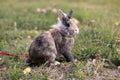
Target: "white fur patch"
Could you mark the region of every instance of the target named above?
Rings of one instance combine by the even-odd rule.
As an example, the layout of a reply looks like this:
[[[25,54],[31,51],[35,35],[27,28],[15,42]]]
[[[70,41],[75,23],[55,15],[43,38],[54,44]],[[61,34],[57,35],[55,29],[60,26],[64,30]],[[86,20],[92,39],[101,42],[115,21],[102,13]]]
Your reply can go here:
[[[50,65],[60,65],[60,62],[56,61],[55,62]]]
[[[54,24],[50,27],[55,28],[59,28],[64,26],[59,18],[58,19],[58,23],[56,24]]]
[[[61,62],[55,61],[54,65],[59,65],[60,63]]]

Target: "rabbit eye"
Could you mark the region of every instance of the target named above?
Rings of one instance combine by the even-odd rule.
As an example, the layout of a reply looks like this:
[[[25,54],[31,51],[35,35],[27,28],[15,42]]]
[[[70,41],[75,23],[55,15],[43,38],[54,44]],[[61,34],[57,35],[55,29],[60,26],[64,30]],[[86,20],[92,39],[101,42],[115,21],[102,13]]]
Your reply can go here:
[[[66,27],[70,27],[70,23],[68,19],[64,18],[63,18],[62,22]]]
[[[66,24],[67,27],[70,27],[70,23],[68,21]]]

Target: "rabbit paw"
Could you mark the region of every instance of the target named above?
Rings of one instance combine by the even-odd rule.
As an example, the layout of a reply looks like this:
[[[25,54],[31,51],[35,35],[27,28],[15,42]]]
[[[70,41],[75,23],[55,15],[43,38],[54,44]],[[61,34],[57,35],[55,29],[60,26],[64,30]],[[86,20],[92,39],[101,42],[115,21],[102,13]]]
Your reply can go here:
[[[61,63],[57,61],[55,61],[55,62],[50,65],[59,65]]]

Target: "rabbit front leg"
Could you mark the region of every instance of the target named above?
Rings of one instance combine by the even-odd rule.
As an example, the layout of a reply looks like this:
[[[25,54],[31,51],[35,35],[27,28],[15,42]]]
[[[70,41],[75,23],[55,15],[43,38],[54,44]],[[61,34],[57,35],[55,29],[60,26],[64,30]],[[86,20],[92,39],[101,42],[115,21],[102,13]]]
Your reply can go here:
[[[63,55],[65,58],[67,62],[74,62],[74,59],[70,51],[65,51],[63,54]]]
[[[47,64],[47,66],[53,65],[57,65],[61,63],[55,60],[56,59],[56,55],[54,53],[50,53],[52,54],[50,55],[48,61],[44,64]]]
[[[74,62],[74,59],[71,53],[72,48],[74,44],[74,38],[65,38],[64,41],[63,53],[62,54],[65,58],[67,62]]]

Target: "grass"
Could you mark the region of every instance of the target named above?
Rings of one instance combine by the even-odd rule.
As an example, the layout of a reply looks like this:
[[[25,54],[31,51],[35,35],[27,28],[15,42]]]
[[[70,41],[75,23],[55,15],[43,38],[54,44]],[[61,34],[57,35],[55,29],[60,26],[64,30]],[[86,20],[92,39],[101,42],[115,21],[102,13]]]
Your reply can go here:
[[[0,61],[0,80],[57,80],[55,79],[62,80],[99,80],[97,79],[103,80],[101,79],[110,80],[119,80],[120,78],[120,74],[116,68],[118,66],[120,66],[120,41],[116,41],[116,39],[120,38],[120,10],[119,6],[120,4],[119,0],[98,0],[100,1],[94,0],[63,0],[65,1],[57,0],[48,0],[47,2],[43,0],[1,0],[0,5],[0,51],[5,51],[9,53],[14,54],[20,55],[20,54],[24,55],[28,54],[28,49],[33,39],[42,32],[49,29],[51,25],[57,22],[57,14],[51,11],[51,10],[47,13],[46,14],[37,12],[38,7],[39,8],[52,9],[61,9],[65,12],[68,12],[71,8],[74,12],[73,16],[80,21],[79,27],[80,29],[80,34],[76,37],[75,38],[75,45],[73,49],[73,54],[77,61],[75,64],[69,63],[64,62],[57,66],[52,66],[48,68],[38,67],[32,68],[32,71],[28,74],[23,74],[23,70],[27,67],[24,63],[24,59],[19,59],[15,57],[9,57],[0,55],[1,60]],[[104,60],[102,59],[106,59],[108,61],[108,65]],[[105,66],[109,68],[107,68],[103,67]],[[90,60],[90,58],[92,59],[94,60]],[[94,61],[95,59],[95,63],[94,65]]]

